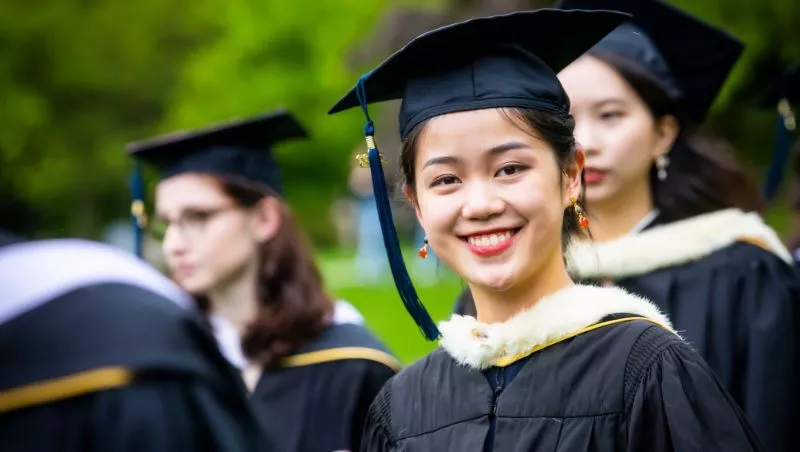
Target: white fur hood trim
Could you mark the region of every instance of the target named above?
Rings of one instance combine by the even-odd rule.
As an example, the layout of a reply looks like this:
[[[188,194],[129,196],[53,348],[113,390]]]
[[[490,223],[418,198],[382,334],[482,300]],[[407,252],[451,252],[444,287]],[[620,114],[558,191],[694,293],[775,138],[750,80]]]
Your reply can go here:
[[[737,241],[748,240],[756,241],[766,246],[773,253],[788,263],[792,263],[792,257],[775,232],[755,213],[746,213],[738,209],[726,209],[667,224],[613,240],[599,243],[587,241],[573,242],[567,252],[568,271],[575,278],[616,278],[634,276],[700,259]]]
[[[671,322],[655,305],[643,298],[631,294],[619,288],[582,285],[573,285],[541,299],[532,307],[517,314],[503,323],[491,324],[480,323],[474,317],[453,315],[449,321],[440,322],[439,327],[442,334],[440,346],[460,364],[479,369],[489,368],[497,359],[527,352],[533,348],[596,323],[610,314],[628,313],[646,317],[671,329]]]

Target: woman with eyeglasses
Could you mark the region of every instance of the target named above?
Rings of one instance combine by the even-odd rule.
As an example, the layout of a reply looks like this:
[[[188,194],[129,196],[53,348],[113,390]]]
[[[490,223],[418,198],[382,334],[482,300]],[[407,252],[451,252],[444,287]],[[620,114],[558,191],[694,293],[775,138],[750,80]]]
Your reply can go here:
[[[439,348],[397,374],[386,384],[371,407],[361,451],[547,451],[759,451],[759,444],[745,418],[704,361],[672,328],[669,320],[651,302],[620,289],[575,284],[567,272],[562,244],[575,237],[584,237],[589,224],[583,210],[583,152],[576,148],[569,98],[555,75],[629,17],[617,12],[540,10],[460,22],[419,36],[367,74],[330,111],[334,113],[359,106],[365,111],[368,152],[387,251],[400,296],[428,339],[440,339]],[[370,103],[400,98],[401,165],[405,193],[438,257],[467,282],[475,298],[477,318],[456,315],[437,326],[419,301],[404,265],[393,226],[381,162],[368,109]]]
[[[256,411],[261,417],[267,433],[280,451],[358,450],[366,410],[383,383],[399,368],[397,361],[365,327],[338,319],[334,302],[324,289],[321,276],[286,203],[281,198],[282,191],[278,167],[269,147],[281,141],[305,136],[305,132],[290,114],[280,111],[247,120],[218,125],[200,131],[137,143],[129,148],[135,157],[158,168],[162,174],[155,193],[156,218],[163,231],[163,252],[171,274],[182,287],[194,295],[229,360],[241,371]]]

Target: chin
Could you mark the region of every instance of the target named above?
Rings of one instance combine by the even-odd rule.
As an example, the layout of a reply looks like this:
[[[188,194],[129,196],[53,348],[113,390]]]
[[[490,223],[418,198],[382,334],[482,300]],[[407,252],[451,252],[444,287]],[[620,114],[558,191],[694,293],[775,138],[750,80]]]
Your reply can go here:
[[[211,285],[207,280],[200,275],[192,275],[187,277],[181,278],[175,278],[176,282],[186,291],[193,295],[201,295],[207,293]]]
[[[504,292],[514,287],[519,280],[517,273],[509,269],[492,269],[478,268],[471,270],[467,276],[465,273],[465,279],[472,285],[479,286],[491,292]]]
[[[607,185],[603,184],[597,185],[587,185],[585,191],[585,198],[588,203],[601,202],[612,197],[613,193]]]

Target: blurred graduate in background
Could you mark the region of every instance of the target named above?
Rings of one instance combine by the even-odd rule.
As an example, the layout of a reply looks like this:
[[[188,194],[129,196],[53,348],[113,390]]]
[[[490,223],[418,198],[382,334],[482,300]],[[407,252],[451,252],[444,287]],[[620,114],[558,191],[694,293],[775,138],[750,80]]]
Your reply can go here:
[[[276,111],[254,118],[212,126],[204,130],[159,138],[131,145],[129,149],[135,158],[160,169],[161,177],[156,189],[154,229],[162,231],[164,257],[174,279],[194,296],[231,363],[239,369],[251,393],[250,398],[270,438],[277,443],[277,451],[307,451],[356,450],[369,404],[387,379],[399,368],[398,362],[364,326],[337,319],[335,304],[323,287],[321,275],[282,195],[280,172],[270,148],[283,140],[305,137],[307,133],[287,111]]]
[[[221,354],[212,335],[208,333],[187,294],[147,264],[118,248],[83,240],[67,239],[25,242],[13,236],[0,234],[0,443],[4,452],[135,452],[231,451],[250,452],[272,451],[247,400],[244,385]]]

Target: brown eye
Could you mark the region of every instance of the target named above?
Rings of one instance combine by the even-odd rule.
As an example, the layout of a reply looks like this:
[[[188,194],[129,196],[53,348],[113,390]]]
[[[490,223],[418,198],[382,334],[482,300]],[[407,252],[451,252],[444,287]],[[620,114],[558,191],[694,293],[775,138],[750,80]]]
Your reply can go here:
[[[452,175],[444,175],[437,178],[431,183],[431,187],[439,185],[445,185],[454,184],[458,182],[458,178]]]
[[[213,214],[215,212],[209,211],[199,211],[188,211],[184,213],[182,220],[188,227],[200,226],[204,225]]]
[[[518,173],[527,168],[522,165],[516,164],[509,164],[501,168],[496,174],[496,176],[510,176]]]
[[[600,115],[601,119],[604,120],[612,120],[620,118],[623,116],[623,112],[619,111],[608,111],[610,112],[605,112]]]

